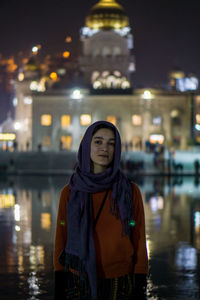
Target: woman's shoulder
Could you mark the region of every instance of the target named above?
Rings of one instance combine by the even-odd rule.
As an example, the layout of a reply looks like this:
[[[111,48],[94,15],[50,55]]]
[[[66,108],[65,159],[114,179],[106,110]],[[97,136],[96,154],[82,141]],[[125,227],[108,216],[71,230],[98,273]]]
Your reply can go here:
[[[133,181],[129,179],[128,179],[132,187],[132,189],[140,190],[139,189],[139,188],[137,184]]]
[[[61,190],[61,191],[60,195],[61,199],[68,199],[68,198],[70,194],[70,189],[69,184],[66,184]]]
[[[141,192],[139,187],[136,183],[131,180],[130,179],[130,183],[132,187],[132,190],[133,196],[138,196],[140,199],[141,195]]]

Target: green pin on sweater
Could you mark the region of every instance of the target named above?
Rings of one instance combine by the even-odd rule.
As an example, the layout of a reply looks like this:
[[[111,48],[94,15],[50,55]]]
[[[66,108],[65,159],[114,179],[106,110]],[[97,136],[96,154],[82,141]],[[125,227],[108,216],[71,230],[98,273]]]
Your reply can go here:
[[[131,220],[129,223],[130,226],[134,227],[135,225],[136,224],[134,220]]]

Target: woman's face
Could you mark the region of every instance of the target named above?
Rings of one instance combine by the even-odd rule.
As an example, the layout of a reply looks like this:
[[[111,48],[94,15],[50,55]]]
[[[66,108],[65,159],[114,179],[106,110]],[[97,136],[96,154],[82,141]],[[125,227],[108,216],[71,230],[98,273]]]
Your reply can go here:
[[[91,143],[90,157],[92,162],[92,172],[95,173],[99,173],[105,171],[105,170],[111,163],[113,159],[115,147],[115,136],[114,132],[110,129],[106,128],[101,128],[93,135]]]

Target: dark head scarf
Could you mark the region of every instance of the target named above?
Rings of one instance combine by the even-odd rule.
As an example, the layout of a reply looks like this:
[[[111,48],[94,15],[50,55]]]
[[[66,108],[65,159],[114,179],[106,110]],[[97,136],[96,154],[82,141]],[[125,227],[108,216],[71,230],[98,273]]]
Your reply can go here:
[[[93,124],[87,129],[79,147],[78,156],[78,165],[73,175],[71,176],[69,184],[70,188],[70,196],[67,208],[67,224],[68,228],[66,250],[67,255],[66,264],[68,268],[74,268],[79,270],[80,274],[86,272],[88,277],[93,298],[94,300],[97,294],[96,277],[96,256],[93,237],[93,218],[92,193],[103,191],[107,189],[112,189],[111,209],[111,213],[118,217],[120,217],[123,225],[123,234],[130,234],[130,230],[129,222],[133,219],[132,196],[132,191],[131,184],[119,169],[121,154],[121,141],[119,133],[116,127],[111,123],[104,121],[98,121]],[[91,167],[90,150],[92,138],[95,129],[103,128],[103,126],[111,128],[115,134],[115,149],[112,163],[104,172],[95,174],[91,172]]]

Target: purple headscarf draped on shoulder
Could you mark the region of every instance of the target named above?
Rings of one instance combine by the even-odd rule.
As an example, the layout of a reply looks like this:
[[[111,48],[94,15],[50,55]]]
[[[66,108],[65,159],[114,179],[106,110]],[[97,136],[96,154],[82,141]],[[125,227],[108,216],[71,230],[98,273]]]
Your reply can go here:
[[[132,196],[132,189],[129,181],[119,169],[121,154],[121,141],[119,133],[116,127],[111,123],[104,121],[98,121],[88,127],[81,142],[78,153],[78,165],[73,175],[71,176],[69,184],[70,188],[70,196],[67,208],[67,224],[68,228],[66,250],[67,257],[66,262],[67,268],[73,268],[78,269],[80,273],[85,272],[87,273],[93,298],[95,300],[97,295],[96,276],[96,256],[93,237],[93,220],[92,193],[99,192],[108,189],[112,189],[111,209],[111,213],[118,217],[120,216],[123,227],[123,234],[130,234],[130,230],[129,222],[133,219]],[[90,152],[91,142],[94,130],[100,126],[110,127],[115,132],[115,150],[112,164],[104,172],[95,174],[91,172],[91,167]]]

